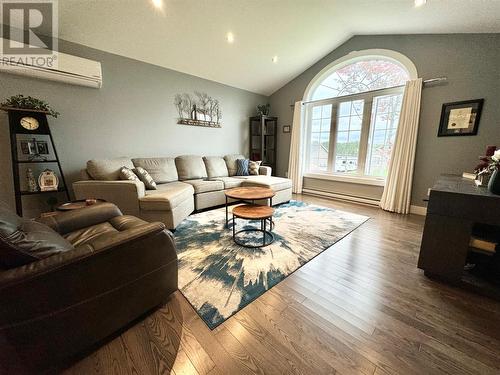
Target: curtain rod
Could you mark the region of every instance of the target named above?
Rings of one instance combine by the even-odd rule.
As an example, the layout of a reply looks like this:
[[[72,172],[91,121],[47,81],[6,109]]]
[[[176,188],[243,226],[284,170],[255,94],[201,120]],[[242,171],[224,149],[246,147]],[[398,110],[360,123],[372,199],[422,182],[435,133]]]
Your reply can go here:
[[[445,76],[441,76],[443,77],[439,77],[423,80],[423,84],[425,85],[430,84],[436,84],[444,82],[445,82],[449,79]],[[316,100],[306,101],[302,102],[302,104],[307,104],[324,101],[327,100],[341,98],[347,98],[360,94],[364,94],[362,93],[358,93],[354,94],[348,95],[332,98],[328,98]],[[376,90],[372,90],[372,92],[388,90],[397,88],[404,87],[404,85],[398,85],[400,86],[395,86]],[[290,107],[294,107],[296,105],[294,104],[290,104]]]

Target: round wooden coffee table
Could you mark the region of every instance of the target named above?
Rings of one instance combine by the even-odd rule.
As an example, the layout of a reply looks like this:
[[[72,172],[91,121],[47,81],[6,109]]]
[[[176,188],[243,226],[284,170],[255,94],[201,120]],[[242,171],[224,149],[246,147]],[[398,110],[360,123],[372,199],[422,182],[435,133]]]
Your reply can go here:
[[[266,228],[268,219],[272,219],[274,211],[273,207],[253,204],[245,204],[235,207],[232,212],[233,216],[233,241],[238,245],[249,248],[258,248],[267,246],[274,242],[274,236],[272,232]],[[243,242],[236,237],[240,233],[247,233],[250,232],[261,232],[263,235],[262,244],[251,244]],[[249,228],[236,231],[236,218],[239,218],[247,220],[260,220],[261,226],[260,228]],[[270,240],[266,242],[266,237],[269,236]]]
[[[240,201],[250,202],[253,204],[255,200],[268,199],[270,200],[270,207],[272,207],[272,199],[276,193],[272,189],[268,188],[260,187],[241,187],[230,189],[225,191],[225,202],[226,224],[226,228],[230,227],[229,226],[228,201],[228,197]],[[272,218],[270,221],[272,227]]]

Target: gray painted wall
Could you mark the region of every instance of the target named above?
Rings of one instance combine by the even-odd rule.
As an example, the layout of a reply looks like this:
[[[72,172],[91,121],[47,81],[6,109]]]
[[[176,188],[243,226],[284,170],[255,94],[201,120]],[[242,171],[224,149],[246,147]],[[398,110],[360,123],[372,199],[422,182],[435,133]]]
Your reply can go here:
[[[248,153],[248,117],[255,114],[255,105],[268,102],[266,97],[189,75],[67,42],[60,41],[60,51],[102,62],[103,86],[100,90],[4,74],[0,74],[0,99],[20,93],[44,99],[62,114],[58,119],[48,118],[62,165],[69,184],[78,179],[80,170],[88,159],[124,156],[174,156],[182,154],[221,155],[232,153]],[[174,95],[183,92],[192,93],[196,90],[203,91],[220,100],[223,116],[221,129],[213,129],[180,125],[176,124],[177,113],[173,103]],[[0,171],[0,200],[14,205],[7,115],[0,111],[0,160],[2,167]],[[38,204],[26,202],[28,206]]]
[[[316,74],[328,64],[352,51],[377,48],[395,50],[409,57],[417,67],[419,76],[425,79],[441,76],[447,76],[449,82],[445,85],[425,88],[423,92],[412,198],[412,205],[424,206],[422,200],[438,175],[442,173],[459,173],[472,170],[476,164],[478,156],[483,154],[487,145],[494,144],[500,147],[500,53],[500,34],[456,34],[452,35],[401,35],[355,36],[329,54],[272,95],[270,101],[273,114],[279,117],[281,125],[292,124],[293,110],[289,105],[302,98],[306,87]],[[437,138],[442,103],[485,97],[485,102],[477,136]],[[283,176],[287,172],[290,135],[280,132],[278,140],[278,174]]]

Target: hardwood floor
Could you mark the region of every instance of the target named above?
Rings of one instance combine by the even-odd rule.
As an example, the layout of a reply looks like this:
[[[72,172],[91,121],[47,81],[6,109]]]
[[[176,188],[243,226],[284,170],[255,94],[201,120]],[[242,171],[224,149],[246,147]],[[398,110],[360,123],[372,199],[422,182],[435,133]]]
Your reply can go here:
[[[387,213],[375,208],[307,196],[297,196],[296,199],[370,216],[369,221],[304,266],[211,332],[180,293],[176,292],[166,305],[67,370],[65,374],[233,374],[427,374],[500,374],[500,303],[495,301],[429,280],[416,268],[424,218],[416,215],[403,216]]]

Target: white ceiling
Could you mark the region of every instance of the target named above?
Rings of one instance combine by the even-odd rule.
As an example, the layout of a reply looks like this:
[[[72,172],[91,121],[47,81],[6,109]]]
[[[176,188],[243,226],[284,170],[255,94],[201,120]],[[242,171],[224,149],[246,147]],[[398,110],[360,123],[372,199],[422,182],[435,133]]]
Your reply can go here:
[[[349,38],[356,34],[453,33],[500,32],[500,0],[428,0],[424,7],[414,8],[414,0],[163,0],[163,12],[154,8],[151,0],[59,0],[59,34],[61,38],[99,49],[172,69],[265,95],[271,94]],[[229,30],[234,34],[235,40],[233,44],[226,43],[226,35]],[[274,55],[278,55],[278,63],[271,62]]]

